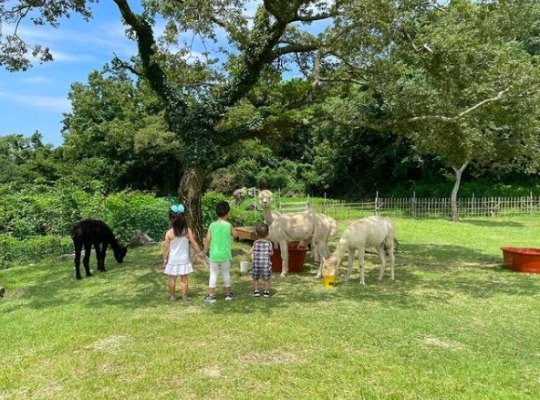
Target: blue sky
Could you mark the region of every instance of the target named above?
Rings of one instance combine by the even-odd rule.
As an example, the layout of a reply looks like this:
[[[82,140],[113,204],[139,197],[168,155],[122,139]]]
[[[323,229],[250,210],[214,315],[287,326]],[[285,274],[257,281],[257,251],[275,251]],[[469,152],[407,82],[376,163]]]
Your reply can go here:
[[[71,83],[77,81],[86,82],[89,73],[95,69],[100,69],[104,64],[112,59],[114,52],[120,57],[126,59],[137,51],[134,43],[125,38],[124,29],[115,4],[104,0],[95,7],[93,20],[86,22],[77,16],[63,21],[58,29],[35,26],[28,21],[20,27],[20,36],[30,43],[40,43],[50,48],[55,60],[44,64],[35,63],[32,68],[24,72],[11,73],[0,68],[0,136],[17,133],[29,136],[37,130],[43,134],[44,141],[57,146],[62,143],[61,130],[62,113],[70,112],[70,104],[67,96]]]
[[[67,96],[72,82],[87,82],[87,77],[92,70],[99,70],[113,58],[113,53],[125,60],[136,53],[136,44],[125,37],[125,28],[121,21],[120,14],[116,5],[110,1],[102,1],[93,7],[94,18],[87,23],[78,16],[62,20],[58,29],[45,26],[34,26],[29,20],[22,23],[19,29],[20,36],[30,44],[38,43],[50,48],[55,60],[44,64],[35,63],[28,71],[11,73],[0,67],[0,136],[11,134],[22,134],[28,137],[37,130],[42,134],[45,142],[57,146],[62,144],[61,133],[63,114],[70,111],[71,107]],[[258,1],[253,0],[248,3],[247,15],[253,15]],[[195,42],[193,48],[195,54],[204,50],[202,43]],[[309,30],[321,30],[326,23],[312,25]],[[155,29],[160,32],[160,26]]]

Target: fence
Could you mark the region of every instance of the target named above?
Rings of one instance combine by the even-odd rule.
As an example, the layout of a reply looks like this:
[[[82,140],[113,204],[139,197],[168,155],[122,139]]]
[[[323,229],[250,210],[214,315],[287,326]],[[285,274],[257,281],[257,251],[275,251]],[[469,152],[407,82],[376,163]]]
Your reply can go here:
[[[449,198],[378,198],[361,202],[332,201],[312,202],[308,199],[304,202],[289,203],[279,202],[279,210],[284,213],[303,211],[310,209],[323,213],[336,219],[345,219],[358,218],[369,215],[381,213],[395,213],[415,217],[434,217],[451,218],[451,202]],[[494,197],[478,198],[474,197],[458,199],[457,205],[459,217],[484,217],[534,215],[540,214],[540,197],[531,195],[526,197]]]

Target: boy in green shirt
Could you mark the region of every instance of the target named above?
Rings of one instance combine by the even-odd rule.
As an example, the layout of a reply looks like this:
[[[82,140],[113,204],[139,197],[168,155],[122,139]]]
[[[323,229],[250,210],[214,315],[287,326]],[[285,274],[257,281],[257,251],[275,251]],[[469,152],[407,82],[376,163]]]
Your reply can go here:
[[[209,249],[210,272],[209,285],[209,295],[205,297],[205,301],[212,303],[216,302],[215,290],[216,288],[219,269],[221,268],[222,276],[226,293],[225,300],[232,300],[234,296],[231,290],[230,267],[231,266],[232,254],[231,248],[232,238],[237,236],[235,231],[232,226],[228,221],[230,210],[229,204],[225,201],[216,204],[217,220],[210,224],[204,245],[205,252]]]

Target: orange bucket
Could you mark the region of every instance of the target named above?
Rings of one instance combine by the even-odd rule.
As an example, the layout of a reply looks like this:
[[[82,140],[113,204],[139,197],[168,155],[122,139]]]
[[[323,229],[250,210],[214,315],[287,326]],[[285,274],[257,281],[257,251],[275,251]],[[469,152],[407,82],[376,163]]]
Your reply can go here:
[[[503,254],[503,262],[506,267],[515,271],[530,273],[540,273],[540,249],[536,248],[503,247],[501,247]]]

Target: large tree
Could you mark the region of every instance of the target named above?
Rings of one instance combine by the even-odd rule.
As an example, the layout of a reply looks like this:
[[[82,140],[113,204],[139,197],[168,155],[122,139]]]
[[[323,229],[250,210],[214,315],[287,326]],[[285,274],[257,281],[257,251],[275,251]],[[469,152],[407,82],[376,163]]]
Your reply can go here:
[[[452,219],[458,220],[457,196],[463,172],[469,164],[497,168],[538,168],[536,149],[540,146],[539,123],[539,110],[540,70],[536,53],[539,34],[538,23],[540,11],[539,3],[519,0],[509,1],[484,1],[454,0],[407,19],[393,17],[380,19],[374,33],[367,32],[365,27],[374,24],[361,24],[356,28],[347,30],[346,37],[334,51],[340,62],[323,78],[327,81],[342,82],[341,86],[324,106],[326,117],[348,127],[375,129],[381,132],[392,131],[405,135],[413,141],[419,153],[439,154],[455,175],[455,184],[451,193]],[[360,3],[354,2],[343,16],[352,20],[363,11]],[[378,15],[364,11],[364,19],[376,19]],[[395,3],[395,16],[400,5]]]
[[[66,163],[70,166],[73,179],[77,181],[76,175],[81,175],[81,180],[98,179],[104,183],[107,192],[127,188],[142,190],[154,190],[161,194],[168,195],[175,190],[174,181],[178,182],[182,159],[182,144],[176,135],[169,131],[156,97],[152,90],[147,88],[143,80],[137,84],[123,70],[117,71],[104,67],[104,71],[91,71],[86,84],[77,82],[72,84],[68,97],[71,101],[72,109],[70,113],[65,114],[63,132],[64,142],[61,147]]]
[[[115,60],[115,65],[128,70],[145,80],[158,96],[167,126],[184,144],[186,171],[179,185],[179,196],[187,206],[189,218],[198,236],[202,235],[200,202],[205,176],[231,144],[260,132],[277,133],[300,122],[309,124],[321,119],[330,119],[347,125],[365,127],[384,132],[402,132],[415,139],[419,150],[443,153],[457,172],[473,158],[453,156],[479,154],[473,148],[487,149],[490,137],[516,137],[516,142],[531,138],[538,70],[529,49],[537,42],[520,40],[535,33],[527,30],[536,2],[522,0],[506,1],[478,1],[458,0],[449,2],[374,0],[261,0],[254,16],[243,15],[247,0],[145,0],[138,5],[138,13],[127,0],[114,0],[131,38],[138,43],[138,54],[131,60]],[[74,11],[89,18],[89,0],[61,0],[53,2],[20,2],[0,3],[0,22],[11,22],[16,26],[27,16],[35,15],[37,24],[58,24],[58,18]],[[11,36],[0,36],[0,64],[12,70],[28,68],[28,51],[44,60],[51,58],[47,51],[39,47],[29,48],[18,38],[16,29]],[[190,41],[179,39],[184,32],[209,40],[218,40],[218,32],[227,35],[222,57],[204,57],[189,63]],[[333,95],[316,113],[297,114],[294,110],[323,98],[327,92]],[[319,34],[312,34],[307,26],[318,20],[327,20],[327,27]],[[153,29],[155,20],[166,20],[164,36],[157,39]],[[528,121],[515,112],[518,107],[527,112]],[[283,82],[284,73],[288,74],[289,82]],[[301,76],[295,81],[289,78],[293,75]]]
[[[338,3],[318,0],[278,0],[261,2],[253,18],[242,14],[248,1],[236,0],[223,0],[145,1],[138,5],[143,11],[138,14],[128,0],[114,0],[130,37],[138,43],[138,55],[131,61],[117,60],[117,64],[146,79],[161,100],[169,130],[175,133],[183,142],[188,167],[179,185],[179,195],[187,207],[188,217],[198,237],[202,237],[200,202],[204,180],[210,160],[221,157],[220,150],[225,146],[248,135],[258,121],[252,121],[221,130],[221,123],[233,106],[245,99],[267,70],[271,70],[274,63],[287,55],[311,52],[317,48],[316,38],[302,29],[306,24],[329,18],[337,12]],[[0,64],[11,70],[25,69],[29,66],[28,51],[45,61],[52,58],[47,50],[38,46],[30,47],[18,37],[17,25],[27,16],[34,16],[33,23],[57,25],[60,18],[74,11],[89,19],[91,15],[89,7],[93,0],[62,0],[53,2],[35,2],[19,1],[0,4],[0,22],[15,24],[14,34],[0,37]],[[215,41],[217,29],[225,32],[230,47],[224,50],[230,55],[223,74],[221,66],[212,69],[213,59],[201,60],[194,65],[187,62],[185,56],[189,51],[189,43],[179,43],[179,34],[185,31]],[[158,39],[153,30],[154,22],[158,18],[166,21],[165,35]],[[180,51],[171,52],[171,44]]]

